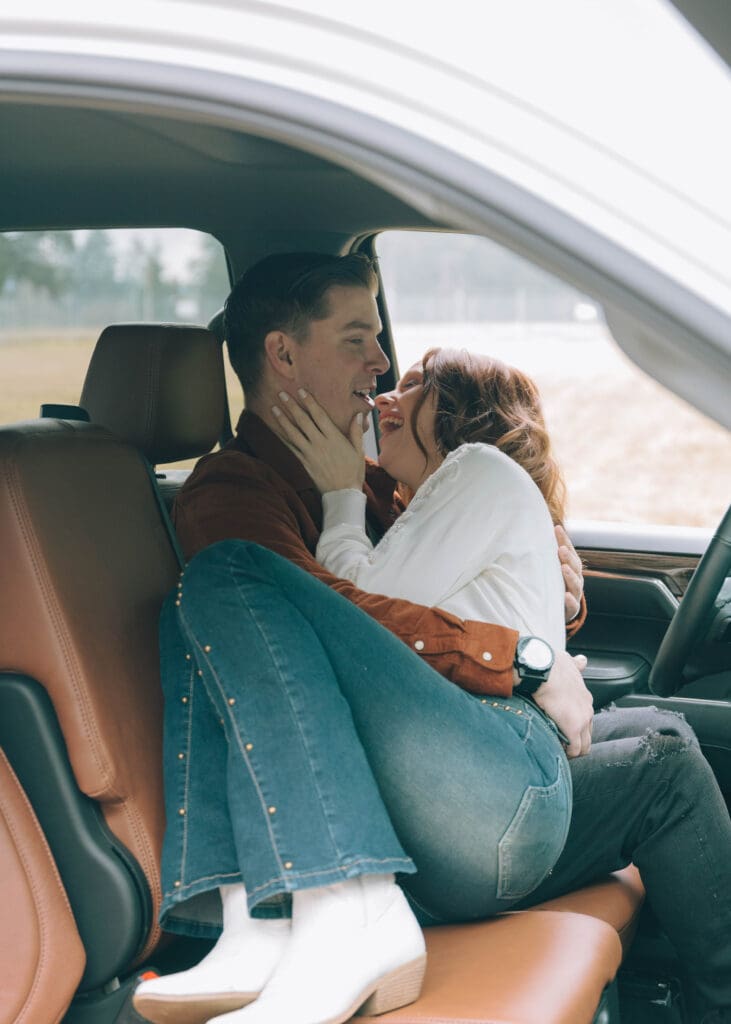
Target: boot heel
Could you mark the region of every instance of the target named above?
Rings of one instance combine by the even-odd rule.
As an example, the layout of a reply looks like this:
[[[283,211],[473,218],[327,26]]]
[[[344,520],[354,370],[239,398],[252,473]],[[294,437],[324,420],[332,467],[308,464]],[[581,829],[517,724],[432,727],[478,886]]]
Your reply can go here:
[[[357,1011],[357,1016],[372,1016],[379,1015],[409,1004],[417,1000],[421,992],[426,966],[426,954],[404,965],[384,976],[373,993],[361,1006]]]

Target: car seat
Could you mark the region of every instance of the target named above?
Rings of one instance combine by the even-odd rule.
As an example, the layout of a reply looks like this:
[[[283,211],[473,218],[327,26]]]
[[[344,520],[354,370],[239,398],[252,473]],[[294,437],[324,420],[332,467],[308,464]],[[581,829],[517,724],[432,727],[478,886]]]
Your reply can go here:
[[[135,978],[135,965],[144,963],[158,944],[159,859],[164,825],[161,770],[161,699],[158,674],[157,615],[164,596],[176,579],[178,564],[170,528],[149,466],[209,451],[219,435],[225,399],[220,346],[204,328],[125,324],[103,331],[89,368],[81,399],[93,422],[64,419],[41,420],[0,430],[0,544],[7,555],[0,580],[0,742],[27,795],[54,856],[87,957],[68,1023],[103,1024],[114,1021]],[[429,968],[421,1000],[384,1018],[408,1022],[486,1020],[525,1024],[590,1020],[621,959],[620,939],[629,936],[642,900],[642,886],[632,868],[607,882],[531,911],[477,924],[428,929]],[[602,1012],[612,1020],[605,993]],[[39,895],[41,910],[50,897]]]
[[[94,422],[45,418],[0,429],[0,745],[28,799],[58,868],[86,955],[78,1000],[111,1004],[120,979],[155,948],[160,936],[156,919],[160,898],[159,863],[164,826],[161,760],[161,696],[158,667],[157,620],[162,600],[177,578],[179,563],[145,457],[152,463],[195,456],[210,450],[219,437],[225,395],[221,348],[205,328],[125,325],[108,328],[99,339],[82,395]],[[120,405],[126,412],[124,428],[114,435]],[[40,892],[38,913],[45,914],[47,896]]]

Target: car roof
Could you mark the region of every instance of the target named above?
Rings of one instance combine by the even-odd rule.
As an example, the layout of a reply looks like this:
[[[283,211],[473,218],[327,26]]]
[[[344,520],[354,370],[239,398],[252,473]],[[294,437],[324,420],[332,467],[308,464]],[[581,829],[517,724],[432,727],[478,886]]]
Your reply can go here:
[[[715,417],[731,424],[720,384],[731,363],[728,321],[731,310],[731,152],[723,126],[731,105],[731,73],[717,55],[662,0],[617,0],[604,6],[569,0],[549,5],[526,0],[486,7],[478,24],[471,0],[453,0],[449,18],[428,6],[415,19],[399,4],[342,5],[329,0],[300,3],[186,3],[175,0],[133,0],[123,5],[15,0],[0,13],[0,132],[13,142],[1,154],[5,193],[0,219],[5,228],[175,224],[210,230],[225,242],[236,272],[265,251],[296,247],[340,249],[358,237],[386,227],[441,227],[482,231],[567,278],[602,301],[621,345],[646,369]],[[695,385],[690,371],[701,364],[712,369]]]

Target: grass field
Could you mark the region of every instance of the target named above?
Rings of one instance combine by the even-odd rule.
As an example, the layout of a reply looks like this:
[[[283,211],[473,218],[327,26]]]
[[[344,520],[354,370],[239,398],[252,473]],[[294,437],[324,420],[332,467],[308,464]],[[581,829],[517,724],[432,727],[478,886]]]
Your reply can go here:
[[[636,523],[655,523],[714,527],[731,499],[731,435],[642,374],[602,334],[604,328],[590,328],[577,337],[575,331],[546,328],[532,330],[465,325],[447,325],[429,328],[414,325],[401,327],[397,335],[401,370],[405,369],[433,344],[450,345],[489,351],[524,368],[536,378],[543,395],[547,419],[567,481],[570,517]],[[41,402],[77,403],[87,366],[98,332],[35,333],[11,337],[0,333],[0,423],[35,418]],[[229,369],[228,382],[234,422],[240,408],[240,387]]]

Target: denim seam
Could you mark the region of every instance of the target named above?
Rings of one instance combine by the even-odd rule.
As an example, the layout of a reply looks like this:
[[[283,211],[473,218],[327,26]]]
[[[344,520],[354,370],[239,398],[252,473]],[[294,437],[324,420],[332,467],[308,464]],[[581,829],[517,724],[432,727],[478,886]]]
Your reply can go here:
[[[165,894],[165,898],[169,898],[176,897],[187,890],[203,882],[216,881],[226,878],[237,878],[241,877],[241,871],[227,873],[219,873],[209,876],[205,876],[195,879],[188,883],[172,890],[168,890]]]
[[[255,789],[258,795],[267,831],[269,834],[272,851],[281,869],[285,870],[277,846],[277,842],[267,810],[268,803],[265,799],[258,779],[246,751],[236,718],[228,702],[222,683],[204,649],[197,640],[193,640],[211,674],[223,702],[223,706],[230,721],[241,756],[246,766]]]
[[[374,865],[381,864],[393,864],[395,869],[395,865],[402,864],[409,869],[414,864],[410,858],[387,858],[377,860],[373,858],[360,858],[345,865],[332,868],[318,869],[307,872],[290,872],[285,876],[276,876],[260,886],[251,891],[247,890],[248,895],[280,882],[286,883],[289,881],[308,878],[318,875],[341,874],[353,867],[365,863]],[[214,882],[232,878],[234,879],[241,878],[241,871],[227,873],[219,873],[209,876],[202,876],[176,888],[165,892],[164,898],[178,900],[182,893],[205,882]]]
[[[233,712],[229,710],[228,715],[230,723],[236,739],[236,743],[242,757],[246,764],[250,776],[260,800],[260,805],[270,839],[272,851],[279,865],[283,868],[283,862],[278,847],[277,838],[271,817],[267,809],[270,804],[266,799],[251,759],[247,755],[245,744],[239,727],[239,723]],[[218,683],[220,688],[220,682],[217,678]]]
[[[492,699],[479,698],[481,703],[484,705],[485,712],[489,713],[498,714],[498,712],[506,712],[521,720],[525,725],[525,730],[523,734],[518,734],[524,744],[528,743],[532,735],[533,727],[536,717],[532,708],[523,708],[517,709],[504,701],[500,701],[496,698]]]
[[[410,858],[389,858],[377,859],[369,858],[359,858],[344,865],[339,866],[315,869],[304,872],[290,871],[286,876],[280,875],[273,878],[251,890],[247,890],[247,895],[252,895],[280,882],[286,884],[293,880],[299,880],[317,876],[327,876],[333,874],[342,874],[347,871],[362,864],[368,864],[372,865],[383,864],[393,865],[400,864],[410,867],[413,863]]]
[[[685,820],[690,819],[691,827],[696,838],[699,854],[705,864],[708,875],[714,880],[713,896],[716,903],[722,902],[722,895],[717,884],[718,873],[714,864],[708,858],[708,845],[703,836],[698,830],[695,819],[692,814],[692,808],[685,800],[686,808]],[[713,934],[715,925],[715,930],[722,942],[725,938],[724,914],[717,914],[711,924],[710,933]],[[728,901],[728,894],[725,899]]]
[[[188,717],[186,735],[187,736],[185,754],[183,798],[183,806],[187,811],[183,818],[183,829],[179,879],[181,883],[185,876],[185,868],[187,853],[188,829],[188,817],[187,813],[190,777],[190,757],[193,714],[194,686],[194,671],[192,661],[188,679]]]
[[[292,701],[279,660],[267,634],[260,621],[255,609],[247,601],[237,581],[236,588],[241,603],[245,606],[263,641],[266,645],[280,681],[280,686],[290,708],[306,754],[311,774],[332,846],[337,858],[342,858],[343,853],[332,831],[324,797],[312,761],[309,744],[302,728],[300,717]],[[231,579],[236,580],[236,576],[233,564],[233,556],[231,553],[228,562]],[[283,866],[280,858],[280,868]]]
[[[276,841],[266,809],[267,805],[258,780],[246,751],[238,728],[238,724],[229,704],[221,682],[210,659],[202,646],[193,636],[182,609],[177,612],[186,635],[200,655],[203,661],[209,670],[217,688],[225,712],[228,716],[232,726],[240,753],[246,765],[255,790],[259,797],[266,828],[269,833],[272,852],[279,865],[283,869],[283,864],[277,848]]]
[[[511,849],[512,835],[521,828],[526,818],[539,800],[545,802],[553,799],[566,781],[564,773],[564,761],[559,755],[556,759],[556,777],[553,783],[542,786],[531,785],[526,788],[515,815],[498,844],[498,862],[497,897],[503,900],[517,900],[525,898],[541,884],[552,872],[555,863],[538,882],[525,891],[515,892],[513,855]],[[565,845],[568,828],[567,822],[562,847]],[[560,849],[556,861],[560,854]]]

